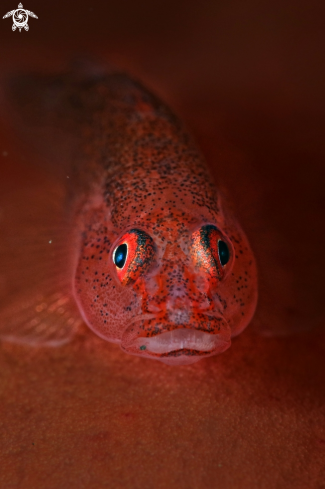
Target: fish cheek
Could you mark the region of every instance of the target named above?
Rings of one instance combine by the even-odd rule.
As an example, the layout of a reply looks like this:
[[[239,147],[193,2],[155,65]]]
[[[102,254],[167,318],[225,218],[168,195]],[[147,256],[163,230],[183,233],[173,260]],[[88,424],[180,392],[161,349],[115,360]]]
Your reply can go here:
[[[223,304],[224,308],[224,315],[231,329],[232,337],[241,333],[251,320],[256,308],[257,300],[257,271],[254,256],[247,239],[243,232],[240,230],[232,234],[231,239],[234,246],[235,258],[233,266],[229,274],[219,289],[219,298]]]
[[[128,287],[124,287],[118,282],[110,255],[111,243],[115,240],[115,236],[108,240],[107,235],[84,243],[81,250],[74,280],[74,290],[75,298],[83,318],[87,325],[99,336],[110,342],[119,343],[125,329],[135,315],[141,309],[136,294],[132,288]]]

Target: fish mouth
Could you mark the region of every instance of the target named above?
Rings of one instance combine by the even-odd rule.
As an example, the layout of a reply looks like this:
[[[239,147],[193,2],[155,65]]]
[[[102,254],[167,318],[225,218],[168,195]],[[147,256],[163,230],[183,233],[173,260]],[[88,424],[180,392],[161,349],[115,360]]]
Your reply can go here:
[[[231,343],[231,336],[230,327],[223,317],[209,317],[202,314],[191,315],[190,321],[183,325],[162,321],[161,317],[134,320],[124,333],[121,343],[121,348],[127,353],[139,356],[149,357],[170,365],[188,365],[207,357],[221,353],[228,349]]]

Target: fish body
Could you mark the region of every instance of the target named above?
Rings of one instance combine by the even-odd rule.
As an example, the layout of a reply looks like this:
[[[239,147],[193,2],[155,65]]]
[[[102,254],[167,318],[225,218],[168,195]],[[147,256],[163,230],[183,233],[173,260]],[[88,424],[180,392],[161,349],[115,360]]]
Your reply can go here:
[[[66,321],[77,324],[73,317],[80,316],[95,333],[107,341],[118,343],[126,353],[158,360],[171,365],[185,365],[222,352],[230,346],[232,337],[238,335],[249,323],[254,313],[257,299],[257,275],[254,257],[246,236],[226,206],[212,179],[205,162],[183,125],[163,103],[140,84],[123,74],[112,73],[89,78],[80,78],[69,75],[53,77],[23,78],[12,84],[13,100],[17,100],[31,133],[46,129],[47,136],[41,138],[45,146],[52,148],[52,159],[61,170],[66,189],[62,207],[65,232],[57,232],[60,243],[52,259],[52,269],[56,268],[61,254],[66,256],[66,267],[52,282],[59,291],[65,273],[66,299],[71,312],[75,303],[77,308],[57,324],[69,335],[74,328],[67,328]],[[35,338],[33,328],[26,329],[22,313],[18,328],[4,324],[2,337],[10,338],[9,329],[17,331],[11,338]],[[36,343],[45,343],[48,317],[44,314]],[[50,316],[49,301],[45,299],[45,312]],[[56,229],[64,226],[58,223]]]

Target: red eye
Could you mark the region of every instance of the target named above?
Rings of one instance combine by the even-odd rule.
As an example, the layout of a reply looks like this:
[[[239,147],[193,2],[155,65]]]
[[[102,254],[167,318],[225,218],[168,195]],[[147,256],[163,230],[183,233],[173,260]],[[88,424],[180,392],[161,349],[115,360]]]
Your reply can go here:
[[[152,238],[142,230],[132,229],[124,235],[117,246],[114,250],[112,258],[116,268],[117,274],[122,284],[126,285],[137,280],[138,277],[146,271],[153,260],[155,253],[155,247]]]
[[[229,263],[231,255],[229,246],[220,232],[214,225],[205,225],[193,233],[191,247],[191,254],[196,266],[200,267],[214,279],[214,281],[221,280],[225,275],[227,263]]]

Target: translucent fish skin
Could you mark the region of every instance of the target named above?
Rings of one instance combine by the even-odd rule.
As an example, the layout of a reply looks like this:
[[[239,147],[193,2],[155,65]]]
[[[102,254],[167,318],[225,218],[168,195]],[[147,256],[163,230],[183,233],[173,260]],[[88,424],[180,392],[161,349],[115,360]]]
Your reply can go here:
[[[33,87],[32,103],[44,107],[44,100],[52,94],[49,120],[51,127],[61,127],[77,140],[76,151],[64,169],[69,174],[68,201],[72,232],[76,236],[75,265],[72,275],[73,294],[83,319],[94,332],[105,340],[119,344],[126,353],[158,360],[171,365],[185,365],[222,352],[230,346],[232,337],[238,335],[249,323],[254,313],[257,300],[257,276],[254,256],[245,235],[236,221],[226,209],[206,167],[204,160],[181,123],[162,102],[126,75],[115,73],[90,79],[56,77],[55,82],[44,79]],[[127,266],[120,268],[114,263],[116,250],[123,242],[128,245]],[[222,265],[218,253],[220,241],[227,244],[227,263]]]

